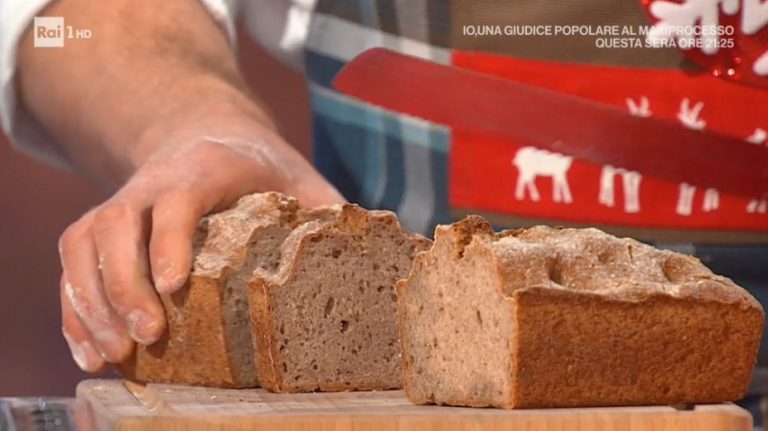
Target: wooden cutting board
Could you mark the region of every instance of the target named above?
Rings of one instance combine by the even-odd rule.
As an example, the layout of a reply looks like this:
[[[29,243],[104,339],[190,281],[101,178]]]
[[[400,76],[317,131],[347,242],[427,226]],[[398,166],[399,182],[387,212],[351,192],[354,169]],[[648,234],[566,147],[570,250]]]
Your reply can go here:
[[[647,430],[692,431],[746,431],[751,429],[752,421],[748,412],[733,404],[701,405],[689,410],[679,410],[672,407],[631,407],[523,410],[480,409],[411,405],[401,391],[294,394],[273,394],[259,389],[247,390],[231,390],[157,384],[144,386],[118,380],[86,380],[78,385],[77,396],[90,404],[98,430],[140,431],[182,431],[256,430],[401,431],[411,430],[428,431],[476,430],[567,431],[643,431]]]

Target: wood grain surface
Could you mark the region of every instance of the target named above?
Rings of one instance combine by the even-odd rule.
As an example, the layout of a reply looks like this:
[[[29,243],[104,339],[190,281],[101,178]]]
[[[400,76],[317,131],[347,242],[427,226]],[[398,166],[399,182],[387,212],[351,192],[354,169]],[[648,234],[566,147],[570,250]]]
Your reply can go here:
[[[158,384],[143,385],[117,380],[87,380],[78,384],[77,396],[90,404],[98,430],[140,431],[182,431],[255,430],[402,431],[411,430],[468,431],[479,430],[566,431],[580,430],[611,431],[615,430],[630,431],[660,430],[677,431],[745,431],[751,429],[751,418],[746,411],[732,404],[702,405],[689,410],[679,410],[672,407],[631,407],[523,410],[479,409],[412,405],[400,391],[293,394],[273,394],[260,389],[246,390],[231,390]]]

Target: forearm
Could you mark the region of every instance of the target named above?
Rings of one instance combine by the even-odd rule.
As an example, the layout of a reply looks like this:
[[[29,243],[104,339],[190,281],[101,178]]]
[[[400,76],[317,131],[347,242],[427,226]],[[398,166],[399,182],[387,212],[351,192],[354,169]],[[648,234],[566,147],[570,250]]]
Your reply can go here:
[[[267,114],[249,97],[224,33],[197,0],[112,0],[95,2],[90,0],[59,0],[44,11],[46,15],[63,16],[67,25],[91,29],[93,36],[87,40],[68,40],[63,49],[34,49],[32,30],[28,30],[21,43],[19,54],[19,86],[21,102],[53,135],[77,165],[89,175],[112,185],[120,185],[161,146],[173,143],[141,138],[156,126],[169,127],[181,116],[188,123],[190,117],[225,116],[232,110],[247,112],[259,123],[272,127]]]

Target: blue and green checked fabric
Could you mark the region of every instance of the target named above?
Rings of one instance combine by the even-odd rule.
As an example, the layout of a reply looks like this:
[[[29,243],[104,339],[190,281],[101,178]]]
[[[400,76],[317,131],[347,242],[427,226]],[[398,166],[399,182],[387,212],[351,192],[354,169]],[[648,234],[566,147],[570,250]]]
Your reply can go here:
[[[414,231],[427,232],[432,230],[435,224],[451,222],[448,216],[447,179],[447,160],[449,145],[449,132],[446,128],[421,120],[391,113],[348,98],[314,83],[311,88],[315,143],[314,149],[316,166],[349,199],[369,208],[384,208],[398,212],[403,224]]]
[[[446,3],[418,0],[405,2],[362,0],[358,1],[319,1],[308,40],[306,59],[306,71],[310,81],[311,104],[314,117],[314,156],[317,169],[338,186],[347,198],[368,207],[389,209],[398,212],[404,225],[417,232],[430,233],[436,224],[449,222],[447,167],[449,132],[445,127],[383,110],[337,93],[331,89],[331,80],[348,61],[369,48],[383,47],[440,62],[449,62],[449,50],[429,43],[431,34],[447,34],[441,27],[430,31],[430,17],[445,15],[448,9],[434,6]],[[443,17],[432,22],[447,22],[447,17]]]

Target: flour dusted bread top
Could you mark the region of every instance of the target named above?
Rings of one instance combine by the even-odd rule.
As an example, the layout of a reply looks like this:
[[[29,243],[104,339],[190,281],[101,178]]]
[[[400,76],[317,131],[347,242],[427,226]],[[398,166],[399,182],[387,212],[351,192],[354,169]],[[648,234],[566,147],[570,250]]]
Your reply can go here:
[[[518,289],[540,287],[598,294],[624,301],[639,301],[654,295],[667,295],[673,297],[716,301],[726,303],[740,303],[745,307],[761,307],[754,298],[728,278],[716,275],[695,258],[670,251],[661,250],[628,238],[618,238],[594,228],[577,229],[542,226],[494,233],[490,225],[480,217],[471,216],[453,225],[437,227],[435,243],[450,240],[458,253],[462,254],[465,247],[485,247],[497,261],[500,274],[505,280],[506,295],[510,296]]]
[[[239,267],[246,259],[249,244],[253,232],[263,228],[278,226],[290,227],[296,223],[300,211],[298,203],[295,199],[275,192],[243,196],[230,210],[204,217],[199,224],[193,247],[194,262],[192,272],[199,276],[220,277],[225,268]],[[275,261],[279,258],[279,253],[273,257]]]

